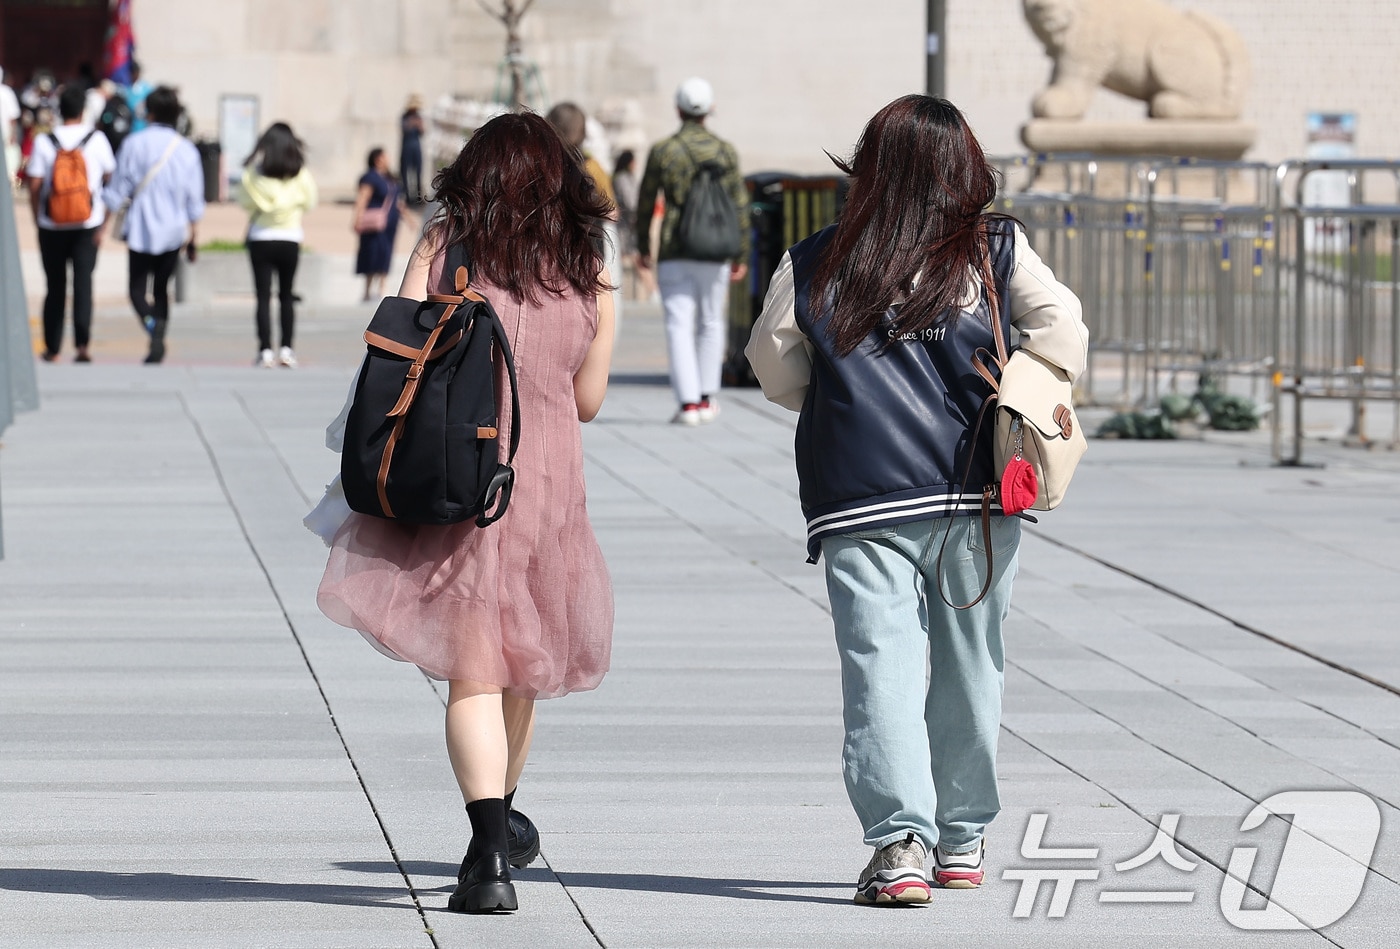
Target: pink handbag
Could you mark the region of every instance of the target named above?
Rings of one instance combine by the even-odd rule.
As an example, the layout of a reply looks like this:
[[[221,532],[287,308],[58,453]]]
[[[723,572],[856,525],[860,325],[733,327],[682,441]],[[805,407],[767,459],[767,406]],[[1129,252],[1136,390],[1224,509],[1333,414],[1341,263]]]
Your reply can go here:
[[[396,188],[391,185],[381,205],[374,208],[367,208],[362,211],[355,225],[355,232],[361,234],[372,234],[384,231],[388,225],[389,215],[397,196]]]

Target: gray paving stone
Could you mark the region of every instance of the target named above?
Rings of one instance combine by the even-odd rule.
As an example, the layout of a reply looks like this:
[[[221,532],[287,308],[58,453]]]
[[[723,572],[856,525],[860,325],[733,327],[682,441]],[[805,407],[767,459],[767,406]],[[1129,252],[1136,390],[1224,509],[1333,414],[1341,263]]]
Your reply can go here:
[[[1393,635],[1400,539],[1373,526],[1400,518],[1400,460],[1323,446],[1330,467],[1312,472],[1267,468],[1264,435],[1165,445],[1095,442],[1065,507],[1027,531],[1009,626],[1006,713],[999,754],[1003,813],[990,829],[989,885],[974,893],[939,892],[926,910],[876,912],[850,906],[851,883],[867,856],[840,777],[840,683],[821,569],[806,564],[791,452],[794,418],[750,391],[726,391],[719,422],[695,431],[669,425],[670,393],[652,383],[615,385],[599,422],[584,428],[591,514],[614,577],[618,608],[613,671],[598,691],[542,705],[535,748],[518,799],[544,833],[543,859],[518,875],[522,911],[510,918],[466,918],[443,911],[469,831],[442,745],[443,688],[323,619],[313,605],[325,548],[298,524],[338,464],[321,440],[354,372],[355,346],[331,343],[368,314],[349,308],[308,314],[326,348],[300,372],[257,373],[239,365],[38,367],[45,407],[8,430],[3,452],[6,554],[0,573],[0,901],[7,946],[735,946],[838,946],[956,941],[971,946],[1389,946],[1398,904],[1393,788],[1400,787],[1400,696],[1254,634],[1246,626],[1400,686],[1400,647]],[[1227,924],[1216,904],[1231,850],[1245,841],[1261,849],[1255,884],[1272,878],[1288,827],[1276,818],[1248,836],[1238,829],[1255,800],[1280,789],[1360,787],[1385,804],[1381,847],[1357,908],[1323,933],[1246,933]],[[1029,818],[1048,813],[1047,845],[1099,847],[1099,880],[1077,886],[1068,916],[1052,920],[1044,891],[1028,919],[1012,918],[1020,884],[1000,874],[1037,865],[1019,853]],[[1202,857],[1189,906],[1100,904],[1105,889],[1176,886],[1184,875],[1158,862],[1127,875],[1112,866],[1144,849],[1162,813],[1181,814],[1179,839]],[[631,320],[618,366],[638,380],[662,364],[659,322],[645,311]]]

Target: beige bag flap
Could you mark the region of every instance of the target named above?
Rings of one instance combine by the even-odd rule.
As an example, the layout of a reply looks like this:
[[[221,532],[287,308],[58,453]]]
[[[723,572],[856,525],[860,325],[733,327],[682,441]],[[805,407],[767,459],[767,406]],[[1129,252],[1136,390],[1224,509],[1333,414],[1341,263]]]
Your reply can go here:
[[[1037,356],[1024,350],[1017,350],[1009,358],[1001,376],[998,400],[998,409],[1011,409],[1036,427],[1047,438],[1059,437],[1072,438],[1077,421],[1072,410],[1072,385],[1066,373]]]

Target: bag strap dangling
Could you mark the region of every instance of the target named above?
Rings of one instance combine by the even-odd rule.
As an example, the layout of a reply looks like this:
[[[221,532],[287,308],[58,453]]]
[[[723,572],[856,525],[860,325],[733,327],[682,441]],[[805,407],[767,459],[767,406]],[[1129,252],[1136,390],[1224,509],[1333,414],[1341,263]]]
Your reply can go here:
[[[974,370],[987,382],[991,389],[979,408],[969,445],[968,457],[959,487],[966,488],[983,424],[989,414],[994,415],[999,389],[999,375],[1008,360],[1004,332],[1001,325],[999,297],[990,260],[990,237],[986,237],[986,251],[982,256],[980,277],[987,297],[996,353],[992,354],[983,347],[978,347],[971,358]],[[944,603],[951,608],[959,610],[969,609],[982,601],[990,591],[994,566],[991,537],[990,510],[991,501],[996,492],[996,485],[992,484],[983,488],[980,512],[980,524],[985,556],[986,574],[982,588],[976,597],[968,603],[959,605],[952,602],[943,588],[941,564],[952,525],[952,514],[948,516],[935,565],[935,572],[939,594]],[[983,357],[997,365],[998,373],[994,376],[985,363]]]

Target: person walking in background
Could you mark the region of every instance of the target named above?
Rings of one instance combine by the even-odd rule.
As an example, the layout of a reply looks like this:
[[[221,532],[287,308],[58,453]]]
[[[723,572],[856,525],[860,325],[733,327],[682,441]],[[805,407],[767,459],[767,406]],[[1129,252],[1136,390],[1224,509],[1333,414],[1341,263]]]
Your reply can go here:
[[[614,612],[610,578],[586,511],[581,424],[594,418],[605,396],[612,343],[611,282],[597,243],[597,222],[609,206],[549,124],[533,113],[498,115],[475,132],[454,161],[432,183],[441,208],[411,256],[398,295],[419,301],[455,286],[444,264],[450,247],[463,246],[470,262],[470,287],[493,303],[516,352],[520,424],[513,499],[498,522],[483,528],[471,521],[449,526],[415,526],[353,513],[333,533],[331,554],[318,593],[318,606],[335,622],[360,630],[383,650],[450,684],[445,727],[449,758],[465,803],[472,836],[447,908],[461,912],[513,911],[518,906],[509,866],[526,867],[539,852],[538,830],[512,806],[531,742],[536,699],[596,688],[608,669]],[[498,404],[511,405],[501,382]],[[508,431],[513,422],[503,415],[499,430]]]
[[[303,237],[302,215],[317,204],[317,187],[305,165],[303,145],[286,123],[278,122],[268,127],[245,162],[239,195],[240,203],[250,214],[247,244],[254,280],[259,351],[254,366],[270,368],[278,364],[292,369],[298,364],[294,354],[295,302],[293,285]],[[280,313],[280,348],[274,353],[271,326],[271,285],[274,272],[277,278]]]
[[[116,171],[102,197],[110,210],[126,209],[119,237],[128,244],[130,298],[138,319],[150,336],[150,350],[144,362],[157,365],[164,358],[169,312],[169,284],[177,266],[180,250],[187,247],[193,257],[197,224],[205,210],[202,163],[196,146],[174,130],[182,108],[176,93],[171,87],[159,86],[145,100],[149,123],[145,129],[128,137],[117,156]]]
[[[21,108],[20,132],[21,166],[25,164],[32,152],[35,141],[48,134],[59,124],[58,113],[59,89],[51,72],[46,68],[39,68],[32,73],[29,81],[19,93],[19,101]]]
[[[73,321],[77,363],[91,362],[89,350],[92,315],[92,277],[106,219],[105,207],[98,197],[104,184],[115,169],[115,159],[105,136],[81,123],[86,90],[75,84],[62,91],[58,105],[61,124],[35,140],[26,168],[31,208],[38,230],[40,252],[48,288],[43,306],[44,360],[52,363],[59,354],[63,340],[68,268],[71,264],[73,276]]]
[[[421,113],[422,99],[416,94],[409,97],[400,123],[401,139],[399,159],[399,175],[409,204],[416,205],[423,203],[422,174],[423,159],[421,142],[425,127]]]
[[[86,96],[82,119],[84,124],[91,127],[97,127],[101,114],[106,103],[106,97],[101,90],[90,62],[85,62],[80,65],[77,77],[72,81],[84,88]]]
[[[359,179],[352,219],[352,228],[359,236],[355,273],[365,277],[364,302],[383,297],[384,282],[390,267],[400,215],[401,194],[389,171],[388,159],[383,148],[376,147],[368,153],[367,170]]]
[[[1020,521],[995,507],[989,525],[979,525],[984,485],[994,485],[993,424],[976,424],[990,388],[971,368],[975,351],[994,348],[991,318],[1021,331],[1021,348],[1073,379],[1086,368],[1087,338],[1079,301],[1036,256],[1015,220],[984,212],[996,193],[996,174],[960,112],[946,100],[911,94],[889,104],[869,121],[850,161],[836,163],[852,180],[841,220],[792,247],[780,262],[746,352],[767,398],[799,413],[795,452],[811,562],[823,557],[842,674],[845,786],[874,854],[856,879],[856,903],[925,903],[931,898],[924,860],[933,851],[935,883],[954,889],[982,883],[985,829],[1000,811],[995,766],[1004,672],[1003,630],[1017,564]],[[984,532],[990,534],[992,574],[986,577]]]
[[[748,196],[734,147],[708,130],[704,122],[713,109],[713,92],[709,82],[697,77],[682,82],[674,97],[682,127],[672,136],[654,145],[649,153],[637,200],[636,233],[639,267],[650,270],[655,258],[658,283],[663,302],[672,388],[680,406],[671,421],[692,426],[712,421],[720,411],[717,398],[727,339],[726,325],[728,282],[745,278],[750,245]],[[738,212],[740,232],[740,257],[727,263],[694,259],[679,237],[678,230],[686,199],[701,164],[712,160],[724,166],[723,186]],[[665,197],[660,246],[652,253],[650,227],[658,192]]]
[[[17,94],[4,80],[4,69],[0,66],[0,145],[3,149],[7,174],[13,179],[20,175],[20,119],[22,114]],[[4,185],[9,186],[12,181],[7,181]]]
[[[114,152],[118,152],[121,146],[131,131],[133,114],[124,97],[111,79],[103,79],[98,87],[106,97],[105,104],[99,116],[97,126],[108,139]]]
[[[153,89],[152,85],[142,78],[142,69],[139,63],[133,60],[130,66],[131,83],[125,97],[128,105],[132,112],[131,132],[142,130],[148,122],[145,103],[147,97]]]
[[[617,222],[619,253],[624,268],[635,265],[636,243],[635,230],[637,204],[640,184],[635,172],[635,153],[629,149],[621,152],[616,159],[612,176],[615,204],[617,208]],[[616,277],[620,285],[623,275],[619,270]]]
[[[593,181],[595,187],[606,199],[610,206],[602,225],[605,243],[604,258],[606,267],[616,282],[620,282],[621,270],[619,238],[617,223],[617,210],[611,177],[603,166],[584,146],[587,135],[587,120],[582,108],[571,102],[561,102],[551,108],[546,117],[567,145],[577,153],[585,171]],[[614,288],[614,333],[620,330],[621,312],[620,288]]]

